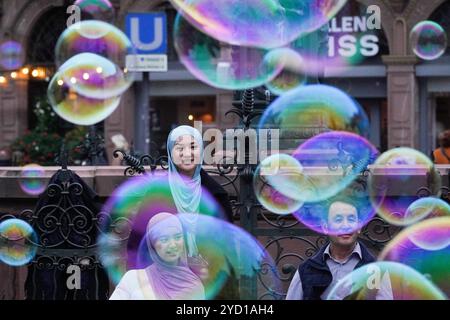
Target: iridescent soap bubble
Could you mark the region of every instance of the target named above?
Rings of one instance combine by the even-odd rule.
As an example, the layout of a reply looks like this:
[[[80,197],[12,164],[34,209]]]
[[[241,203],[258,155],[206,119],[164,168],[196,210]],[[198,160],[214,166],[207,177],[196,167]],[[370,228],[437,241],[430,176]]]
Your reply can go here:
[[[303,202],[292,197],[292,193],[298,190],[297,186],[303,178],[301,165],[295,159],[288,155],[280,154],[275,154],[264,159],[260,164],[255,171],[253,179],[253,185],[255,194],[259,202],[269,211],[278,214],[289,214],[299,209],[303,204]],[[292,192],[289,188],[295,188]]]
[[[280,192],[285,195],[294,199],[299,198],[297,194],[299,192],[299,188],[304,182],[304,177],[303,168],[299,162],[292,156],[285,154],[273,154],[262,161],[260,165],[260,176]]]
[[[234,90],[257,87],[273,79],[281,70],[281,62],[279,65],[270,63],[266,59],[267,50],[251,47],[244,47],[236,46],[221,42],[202,33],[196,29],[180,16],[178,15],[175,23],[174,40],[179,59],[190,72],[198,79],[214,87],[225,89]]]
[[[282,46],[296,39],[300,34],[310,32],[327,23],[345,4],[347,0],[315,0],[311,1],[295,0],[282,1],[276,0],[248,0],[244,1],[234,0],[219,0],[215,1],[203,0],[171,0],[172,3],[184,17],[196,28],[216,39],[233,45],[266,48],[273,48]]]
[[[391,224],[399,226],[404,226],[414,222],[415,218],[407,211],[408,207],[421,197],[434,196],[440,196],[441,178],[432,161],[424,154],[414,149],[401,147],[389,150],[381,155],[376,161],[373,166],[368,180],[369,192],[373,206],[377,208],[378,215]]]
[[[425,276],[443,291],[448,297],[450,294],[450,270],[448,267],[450,264],[450,216],[427,219],[403,230],[384,248],[379,257],[379,260],[392,261],[402,263],[413,268]]]
[[[415,229],[411,229],[409,235],[410,241],[414,243],[418,247],[426,250],[435,251],[441,250],[447,248],[450,244],[449,221],[449,217],[438,217],[436,218],[432,218],[422,222],[418,225],[420,226]],[[425,229],[427,231],[422,231]]]
[[[325,74],[328,76],[334,76],[342,74],[347,71],[352,67],[363,61],[362,55],[357,51],[352,55],[349,53],[341,52],[342,48],[339,48],[337,43],[324,44],[318,45],[317,43],[322,40],[322,42],[330,37],[327,32],[321,30],[313,33],[303,36],[289,45],[295,51],[302,56],[304,63],[303,72],[312,77],[317,77],[318,74]],[[334,48],[332,52],[331,49],[325,50],[320,46],[325,46]],[[359,50],[359,47],[355,47],[355,50]],[[355,41],[360,41],[357,37]],[[318,37],[323,37],[323,40]]]
[[[107,22],[111,24],[114,20],[115,13],[112,4],[107,0],[76,0],[74,4],[75,5],[80,8],[82,16],[81,19],[84,20],[98,20]]]
[[[373,15],[369,14],[365,5],[359,3],[356,9],[354,5],[347,5],[340,11],[338,16],[329,23],[311,33],[303,34],[289,44],[289,47],[301,55],[304,61],[304,72],[314,78],[320,75],[327,77],[335,77],[351,70],[353,66],[359,64],[366,59],[374,57],[380,54],[380,38],[382,38],[381,32],[378,28],[368,29],[369,21],[373,22]],[[346,17],[353,17],[356,19],[351,22]]]
[[[127,90],[132,83],[125,72],[107,59],[95,54],[89,53],[81,53],[71,58],[62,65],[59,70],[60,76],[64,82],[78,93],[86,97],[97,99],[107,99],[119,96]]]
[[[173,199],[167,174],[159,174],[131,178],[117,188],[109,198],[102,210],[103,214],[101,218],[101,229],[105,235],[98,240],[102,248],[102,257],[105,261],[110,278],[116,283],[120,280],[125,270],[136,268],[139,244],[145,236],[147,223],[153,216],[161,212],[177,214],[178,210]],[[201,215],[215,216],[224,220],[225,216],[221,207],[208,191],[202,188],[202,192],[198,210]]]
[[[22,46],[19,42],[13,41],[6,41],[0,44],[0,67],[7,70],[13,70],[18,69],[23,66],[24,58],[24,54]]]
[[[273,102],[265,111],[259,123],[259,129],[268,128],[279,129],[281,138],[286,135],[292,136],[294,134],[304,139],[324,131],[343,131],[352,132],[363,136],[367,136],[369,132],[369,123],[367,115],[359,104],[345,93],[337,88],[325,85],[306,85],[287,92]]]
[[[305,203],[300,209],[293,213],[294,217],[304,225],[310,229],[318,233],[330,236],[339,236],[348,237],[359,231],[370,222],[377,212],[372,206],[365,185],[365,181],[358,179],[334,196],[322,201],[317,202]]]
[[[266,60],[270,60],[269,64],[275,64],[277,69],[281,63],[282,67],[281,72],[272,80],[265,85],[270,91],[276,95],[280,95],[286,92],[304,84],[307,80],[307,76],[305,73],[305,62],[299,53],[289,48],[281,48],[279,49],[275,49],[268,53]]]
[[[447,36],[445,30],[438,24],[432,21],[422,21],[415,25],[410,34],[410,38],[411,46],[415,55],[422,59],[427,60],[433,60],[437,59],[444,54],[447,47]]]
[[[133,82],[133,72],[126,73],[126,63],[127,55],[135,54],[135,49],[129,39],[121,30],[114,26],[105,22],[93,20],[88,20],[76,23],[72,25],[63,32],[57,42],[55,49],[55,57],[57,66],[60,66],[72,57],[82,53],[92,53],[103,57],[109,60],[125,73],[130,82]]]
[[[423,275],[407,265],[395,262],[386,262],[382,261],[368,264],[356,269],[337,282],[333,287],[327,296],[327,300],[446,300],[447,298],[445,294]]]
[[[98,123],[104,120],[116,110],[120,103],[120,96],[106,99],[96,99],[87,97],[78,93],[72,87],[73,84],[71,80],[67,81],[61,72],[57,72],[50,82],[47,92],[48,99],[53,109],[58,116],[71,123],[79,125],[88,126]]]
[[[31,226],[25,221],[18,219],[9,219],[0,223],[0,261],[11,266],[23,266],[30,262],[36,254],[38,248],[34,245],[37,243],[37,235]]]
[[[304,170],[304,178],[298,186],[294,197],[305,202],[315,202],[325,200],[335,195],[345,188],[361,174],[366,169],[369,164],[373,163],[378,155],[378,151],[369,141],[358,135],[353,133],[341,131],[332,131],[319,134],[309,139],[303,143],[294,151],[293,156],[300,164]]]
[[[438,198],[432,197],[423,197],[425,198],[420,198],[412,203],[406,210],[405,214],[404,219],[407,225],[410,225],[414,223],[423,219],[428,219],[436,217],[450,216],[450,205],[446,202]]]
[[[171,245],[163,246],[165,258],[180,259],[186,254],[190,269],[201,277],[207,299],[214,299],[221,290],[227,281],[233,281],[233,273],[236,286],[236,279],[255,276],[264,269],[273,271],[276,267],[272,259],[257,240],[244,230],[232,224],[211,216],[185,213],[176,215],[182,226],[182,233],[173,228],[174,221],[166,225],[163,221],[153,227],[152,231],[143,238],[139,247],[137,269],[143,269],[149,267],[153,262],[149,252],[149,244],[155,248],[155,243],[160,236],[160,241],[166,243],[172,241]],[[195,247],[196,255],[190,255],[191,247]],[[277,281],[272,278],[271,288]]]
[[[44,181],[45,173],[44,168],[36,164],[29,164],[22,168],[19,181],[21,189],[27,194],[36,196],[41,194],[45,191],[46,187],[46,182]]]

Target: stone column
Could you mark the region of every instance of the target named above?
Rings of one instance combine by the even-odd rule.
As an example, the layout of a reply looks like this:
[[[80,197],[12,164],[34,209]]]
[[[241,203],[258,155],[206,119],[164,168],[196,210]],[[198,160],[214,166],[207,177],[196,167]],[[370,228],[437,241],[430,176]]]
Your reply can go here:
[[[418,61],[416,57],[412,56],[386,56],[382,58],[387,67],[388,99],[388,149],[400,146],[415,148],[419,149],[419,93],[417,80],[415,76],[415,65]]]

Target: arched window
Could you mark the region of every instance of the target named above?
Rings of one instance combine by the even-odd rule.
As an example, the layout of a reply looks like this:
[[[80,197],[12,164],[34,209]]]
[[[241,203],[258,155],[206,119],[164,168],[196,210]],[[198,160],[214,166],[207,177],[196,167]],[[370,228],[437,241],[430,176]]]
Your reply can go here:
[[[447,43],[447,48],[449,48],[450,46],[450,1],[446,1],[437,8],[428,19],[437,23],[446,31],[448,40]],[[448,50],[447,53],[449,52]]]
[[[38,64],[53,65],[54,63],[55,56],[54,52],[57,41],[59,37],[65,29],[68,16],[65,7],[56,7],[44,13],[35,24],[29,37],[27,48],[27,63],[33,65]]]

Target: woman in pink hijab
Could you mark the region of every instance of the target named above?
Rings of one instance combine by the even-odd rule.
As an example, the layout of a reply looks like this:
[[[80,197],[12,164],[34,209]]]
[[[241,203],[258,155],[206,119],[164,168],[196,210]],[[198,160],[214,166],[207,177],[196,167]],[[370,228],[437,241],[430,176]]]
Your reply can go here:
[[[109,300],[201,300],[205,299],[205,293],[203,285],[199,277],[188,267],[185,241],[181,222],[175,215],[168,213],[159,213],[150,220],[147,226],[147,244],[153,263],[145,269],[131,270],[126,273],[121,280]]]

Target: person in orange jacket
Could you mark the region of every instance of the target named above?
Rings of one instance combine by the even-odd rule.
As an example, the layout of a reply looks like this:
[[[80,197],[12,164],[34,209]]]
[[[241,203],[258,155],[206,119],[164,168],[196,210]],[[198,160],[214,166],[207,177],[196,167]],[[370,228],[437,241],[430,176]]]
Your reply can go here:
[[[437,164],[450,164],[450,130],[447,130],[439,134],[439,141],[440,147],[436,148],[433,152],[432,154],[434,163]]]

